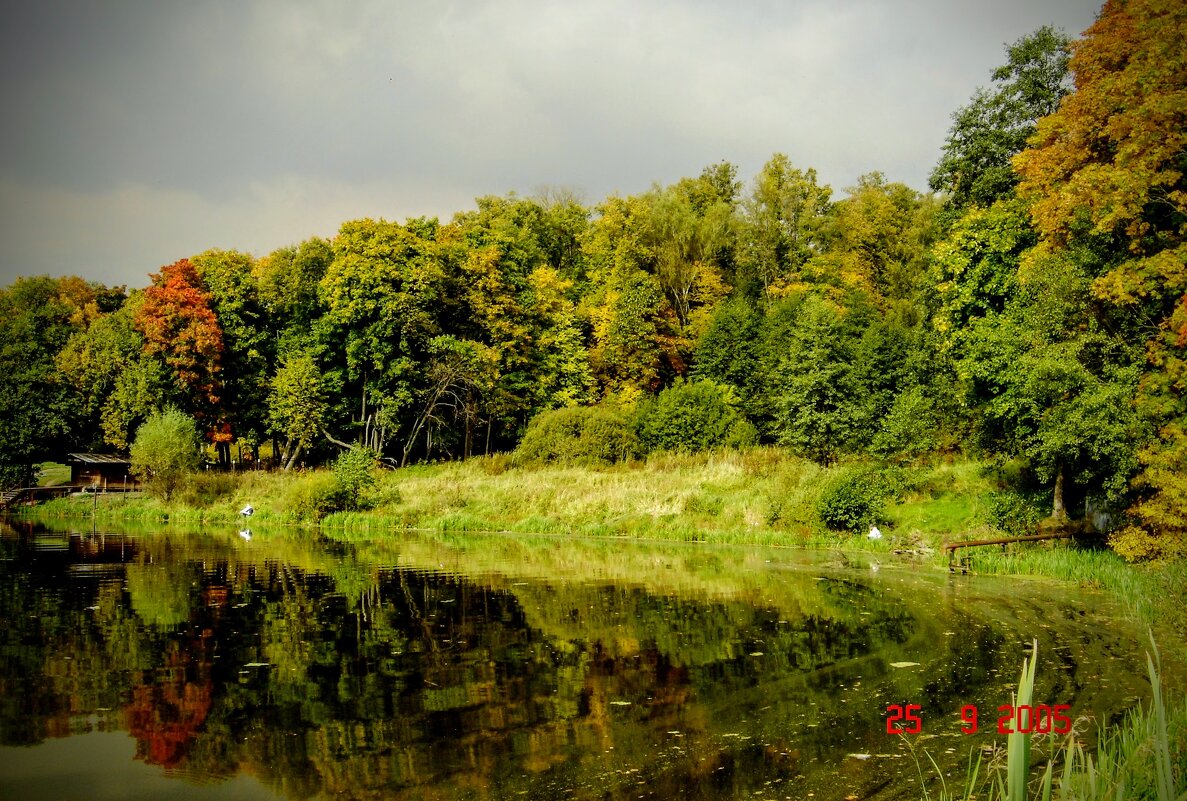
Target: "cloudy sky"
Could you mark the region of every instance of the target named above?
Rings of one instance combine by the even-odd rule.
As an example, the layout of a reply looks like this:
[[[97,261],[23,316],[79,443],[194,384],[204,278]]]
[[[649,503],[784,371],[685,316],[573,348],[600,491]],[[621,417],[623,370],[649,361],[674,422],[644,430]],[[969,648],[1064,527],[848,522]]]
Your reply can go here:
[[[1100,3],[1088,0],[758,0],[754,2],[614,0],[604,2],[337,0],[143,0],[11,0],[0,9],[0,138],[0,287],[25,274],[73,275],[142,287],[160,266],[215,246],[261,254],[315,235],[332,236],[342,221],[360,217],[450,216],[483,194],[532,193],[552,184],[576,189],[590,202],[676,180],[724,159],[736,163],[747,182],[773,152],[783,152],[839,190],[873,169],[923,190],[955,111],[1004,59],[1004,45],[1049,22],[1076,36],[1092,23]]]

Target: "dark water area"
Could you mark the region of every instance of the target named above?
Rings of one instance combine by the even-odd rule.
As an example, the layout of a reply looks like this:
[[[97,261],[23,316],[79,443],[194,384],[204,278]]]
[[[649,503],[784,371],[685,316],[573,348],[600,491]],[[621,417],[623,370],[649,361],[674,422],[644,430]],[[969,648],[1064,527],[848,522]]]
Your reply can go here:
[[[401,535],[380,543],[327,542],[307,532],[256,533],[249,541],[234,531],[57,532],[21,523],[0,533],[0,799],[307,799],[880,799],[921,797],[920,773],[939,790],[935,761],[954,790],[962,786],[969,752],[1005,744],[995,732],[999,706],[1010,703],[1023,656],[1040,641],[1036,704],[1068,704],[1090,741],[1096,722],[1114,720],[1148,692],[1143,636],[1104,594],[1047,582],[954,576],[911,562],[789,550],[497,536]],[[887,706],[918,704],[919,734],[887,734]],[[978,733],[962,734],[961,710],[977,707]]]

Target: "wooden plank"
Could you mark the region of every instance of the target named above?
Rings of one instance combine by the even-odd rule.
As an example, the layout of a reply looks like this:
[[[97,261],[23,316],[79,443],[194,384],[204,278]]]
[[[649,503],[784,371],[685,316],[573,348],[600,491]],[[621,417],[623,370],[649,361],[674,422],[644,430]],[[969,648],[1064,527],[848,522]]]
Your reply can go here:
[[[943,551],[950,552],[963,547],[972,547],[986,545],[995,545],[1065,538],[1071,538],[1076,536],[1076,532],[1058,532],[1060,533],[1021,536],[1002,538],[945,543],[941,546]]]

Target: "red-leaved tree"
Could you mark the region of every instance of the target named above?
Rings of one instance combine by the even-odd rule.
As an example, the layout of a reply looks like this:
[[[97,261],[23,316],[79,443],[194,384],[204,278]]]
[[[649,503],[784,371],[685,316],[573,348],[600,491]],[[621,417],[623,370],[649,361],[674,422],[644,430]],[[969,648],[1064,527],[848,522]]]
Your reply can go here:
[[[219,405],[222,387],[219,375],[224,347],[222,332],[210,303],[210,297],[194,267],[186,258],[165,267],[152,276],[152,285],[145,290],[143,304],[134,324],[145,338],[145,352],[160,357],[169,368],[193,412],[211,426]]]

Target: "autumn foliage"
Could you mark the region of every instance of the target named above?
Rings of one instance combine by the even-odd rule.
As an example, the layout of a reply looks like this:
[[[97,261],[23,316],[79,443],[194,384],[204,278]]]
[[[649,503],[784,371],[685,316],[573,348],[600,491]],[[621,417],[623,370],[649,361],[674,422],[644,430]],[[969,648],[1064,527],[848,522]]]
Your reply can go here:
[[[186,258],[163,268],[152,277],[152,285],[144,292],[144,303],[134,323],[145,339],[145,352],[161,355],[185,394],[195,399],[202,408],[195,411],[208,413],[219,403],[221,391],[219,373],[224,346],[222,333],[216,316],[210,305],[210,299],[196,270]]]
[[[1134,330],[1154,331],[1146,341],[1147,366],[1134,404],[1157,429],[1157,436],[1139,454],[1144,469],[1134,482],[1140,496],[1130,510],[1134,523],[1114,538],[1115,548],[1130,557],[1147,557],[1187,553],[1187,374],[1185,370],[1184,311],[1187,306],[1187,69],[1187,6],[1179,0],[1108,0],[1095,23],[1075,45],[1071,66],[1077,87],[1056,113],[1041,120],[1031,146],[1014,161],[1022,177],[1020,191],[1031,203],[1031,215],[1046,248],[1103,252],[1113,256],[1091,287],[1096,298],[1115,307],[1119,319],[1134,319]]]

